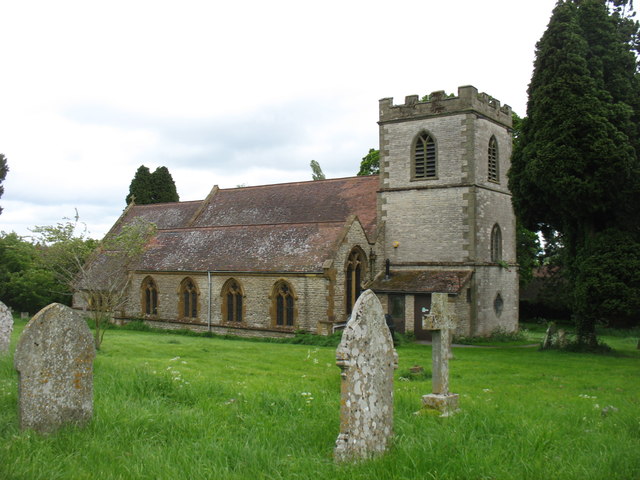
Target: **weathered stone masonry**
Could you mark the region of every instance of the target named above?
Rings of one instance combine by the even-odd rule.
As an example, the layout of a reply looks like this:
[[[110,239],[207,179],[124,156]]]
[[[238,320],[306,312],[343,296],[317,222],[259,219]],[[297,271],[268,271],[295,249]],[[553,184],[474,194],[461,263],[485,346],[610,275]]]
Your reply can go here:
[[[470,86],[459,87],[457,96],[449,96],[434,91],[425,102],[414,95],[406,97],[404,104],[394,106],[392,98],[379,100],[380,175],[231,189],[214,188],[205,200],[155,205],[130,205],[110,233],[117,234],[122,226],[139,218],[157,224],[157,233],[131,273],[127,308],[115,314],[125,320],[139,318],[165,328],[189,328],[242,335],[290,335],[299,329],[326,335],[347,321],[354,293],[371,287],[401,330],[427,336],[421,327],[422,309],[428,310],[432,293],[448,293],[458,321],[457,333],[467,335],[487,335],[497,328],[514,331],[517,327],[518,286],[515,247],[515,221],[506,179],[511,153],[511,108]],[[273,289],[279,281],[286,282],[293,300],[294,325],[275,325],[276,306]],[[242,322],[229,322],[225,316],[228,301],[222,294],[225,283],[233,279],[241,290]],[[180,285],[189,277],[196,290],[197,316],[184,318]],[[428,175],[417,174],[417,139],[429,136],[431,170]],[[142,285],[150,277],[157,287],[157,312],[146,315]],[[355,251],[359,266],[355,274],[351,268]],[[77,295],[75,307],[86,309]]]

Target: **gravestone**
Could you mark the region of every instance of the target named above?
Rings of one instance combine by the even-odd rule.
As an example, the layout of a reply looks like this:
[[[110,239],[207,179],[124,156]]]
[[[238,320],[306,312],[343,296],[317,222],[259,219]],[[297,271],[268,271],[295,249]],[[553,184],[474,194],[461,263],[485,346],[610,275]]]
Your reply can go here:
[[[385,452],[393,432],[393,373],[397,365],[397,354],[394,348],[391,334],[386,324],[383,309],[378,299],[371,290],[366,290],[356,301],[351,318],[344,330],[341,342],[336,352],[337,365],[341,368],[341,390],[340,433],[336,441],[334,456],[336,461],[355,461],[367,458]]]
[[[554,337],[557,333],[557,328],[555,322],[549,322],[542,344],[542,349],[547,349],[551,348],[554,342]]]
[[[93,360],[95,356],[95,349],[92,335],[86,322],[81,315],[70,308],[60,304],[54,303],[44,308],[31,319],[20,336],[14,358],[14,365],[19,374],[19,403],[20,423],[22,429],[32,429],[40,433],[49,433],[66,424],[83,425],[91,419],[93,411]]]
[[[0,354],[4,354],[8,353],[11,336],[13,328],[13,317],[11,312],[7,306],[4,303],[0,302]]]
[[[427,408],[439,411],[442,416],[448,416],[458,411],[458,395],[449,392],[449,365],[451,342],[451,333],[455,328],[455,319],[451,313],[447,293],[432,293],[431,310],[429,314],[423,316],[423,329],[432,331],[432,393],[422,397],[423,405]]]

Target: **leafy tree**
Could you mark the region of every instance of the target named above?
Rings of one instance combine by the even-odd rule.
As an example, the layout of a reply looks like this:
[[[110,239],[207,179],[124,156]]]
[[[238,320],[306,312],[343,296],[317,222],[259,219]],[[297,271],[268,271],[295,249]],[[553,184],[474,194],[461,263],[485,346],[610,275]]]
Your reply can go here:
[[[519,280],[520,286],[524,286],[533,279],[533,269],[539,265],[539,258],[541,251],[540,241],[537,233],[527,229],[517,222],[516,227],[516,255],[519,267]]]
[[[1,197],[4,192],[4,188],[1,184],[6,178],[6,176],[9,170],[7,162],[5,155],[0,153],[0,197]],[[0,207],[0,215],[2,212],[2,207]]]
[[[18,272],[14,272],[10,274],[6,287],[7,303],[18,311],[35,313],[50,304],[55,302],[66,304],[70,303],[70,297],[68,292],[62,292],[60,286],[53,273],[47,269],[41,268],[35,263],[31,268]]]
[[[568,277],[574,293],[573,310],[579,343],[589,347],[597,344],[595,329],[597,315],[587,313],[594,300],[589,300],[584,293],[602,295],[586,284],[585,270],[597,262],[602,250],[593,247],[595,239],[610,228],[637,233],[640,223],[635,206],[640,198],[640,165],[636,153],[638,87],[635,56],[631,46],[629,32],[621,30],[621,25],[629,25],[611,12],[605,0],[560,0],[555,8],[547,29],[538,43],[533,75],[528,91],[527,117],[522,121],[518,141],[514,147],[509,182],[517,215],[525,227],[535,231],[560,232],[566,252]]]
[[[376,149],[370,148],[368,154],[364,157],[363,157],[360,165],[360,169],[357,175],[360,176],[374,175],[379,173],[380,169],[379,160],[380,152]]]
[[[0,236],[0,299],[16,311],[25,311],[34,313],[52,302],[68,303],[71,296],[62,294],[52,273],[38,263],[38,247],[32,243],[24,240],[14,232],[7,234],[3,232]]]
[[[54,275],[59,284],[69,289],[89,306],[90,314],[95,326],[94,335],[96,349],[100,348],[105,330],[114,314],[118,314],[126,303],[129,278],[128,273],[132,264],[143,251],[147,241],[156,229],[153,224],[142,222],[125,225],[119,233],[108,236],[99,243],[86,237],[86,231],[79,229],[77,216],[75,222],[69,221],[52,226],[37,227],[33,231],[39,235],[38,239],[41,246],[41,260]]]
[[[169,171],[166,167],[162,166],[157,168],[151,175],[151,182],[152,202],[149,203],[156,203],[175,202],[179,201],[179,195],[178,195],[175,183]]]
[[[319,163],[315,160],[311,160],[310,165],[310,166],[312,170],[312,178],[314,181],[319,180],[323,180],[326,178],[325,175],[322,170]]]

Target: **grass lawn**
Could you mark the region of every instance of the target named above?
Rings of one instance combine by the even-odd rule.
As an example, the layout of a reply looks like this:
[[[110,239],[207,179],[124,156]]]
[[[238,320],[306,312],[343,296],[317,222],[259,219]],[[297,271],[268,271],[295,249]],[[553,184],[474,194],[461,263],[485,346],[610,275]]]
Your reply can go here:
[[[614,355],[571,354],[518,347],[458,347],[451,362],[451,391],[460,394],[461,413],[447,419],[419,413],[422,395],[431,392],[430,379],[408,380],[407,369],[416,363],[430,369],[431,347],[412,344],[398,347],[399,361],[395,385],[395,435],[392,449],[382,457],[351,465],[335,465],[331,456],[339,428],[340,370],[335,365],[335,348],[242,341],[109,329],[94,365],[94,419],[85,430],[71,427],[47,437],[19,429],[17,411],[17,379],[11,355],[0,358],[0,480],[11,479],[537,479],[640,479],[640,352],[636,348],[638,337],[612,336],[603,339],[617,351]],[[11,351],[25,322],[17,320]]]

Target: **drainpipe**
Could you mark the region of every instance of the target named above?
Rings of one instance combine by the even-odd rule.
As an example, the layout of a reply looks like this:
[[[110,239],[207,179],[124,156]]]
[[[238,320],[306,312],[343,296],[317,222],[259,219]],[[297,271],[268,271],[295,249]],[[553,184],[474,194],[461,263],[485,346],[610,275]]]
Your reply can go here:
[[[211,302],[212,288],[212,282],[211,271],[207,271],[208,279],[208,332],[211,333],[211,326],[212,306]]]

